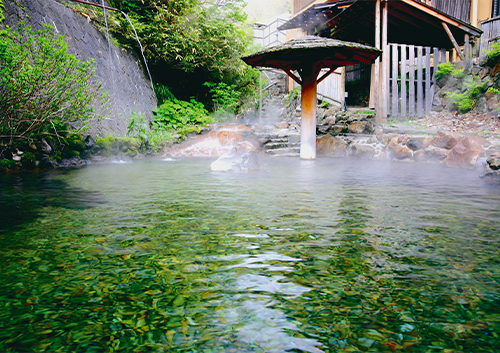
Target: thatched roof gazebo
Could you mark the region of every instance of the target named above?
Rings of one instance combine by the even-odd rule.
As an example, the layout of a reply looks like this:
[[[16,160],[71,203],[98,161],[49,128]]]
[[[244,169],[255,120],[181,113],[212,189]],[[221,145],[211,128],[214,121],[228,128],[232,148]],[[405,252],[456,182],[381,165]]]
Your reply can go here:
[[[382,51],[369,46],[356,43],[318,37],[309,37],[304,39],[292,40],[283,44],[264,49],[241,59],[253,67],[270,67],[283,70],[296,82],[302,86],[301,97],[302,116],[301,127],[301,137],[300,158],[305,159],[316,159],[316,122],[317,100],[317,85],[332,73],[339,67],[353,65],[360,62],[372,64]],[[325,68],[330,70],[318,78],[320,71]]]

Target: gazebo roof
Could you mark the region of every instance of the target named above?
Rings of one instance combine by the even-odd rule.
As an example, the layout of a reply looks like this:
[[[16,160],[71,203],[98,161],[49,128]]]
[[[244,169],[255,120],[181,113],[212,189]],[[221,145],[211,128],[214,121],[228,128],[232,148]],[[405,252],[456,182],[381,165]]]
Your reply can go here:
[[[255,53],[241,58],[249,65],[255,67],[269,67],[293,71],[302,69],[304,64],[313,63],[319,63],[322,68],[333,68],[344,66],[353,65],[360,62],[367,63],[372,63],[380,55],[382,51],[373,47],[364,45],[357,43],[319,37],[308,37],[304,39],[295,39],[282,44],[261,50]]]

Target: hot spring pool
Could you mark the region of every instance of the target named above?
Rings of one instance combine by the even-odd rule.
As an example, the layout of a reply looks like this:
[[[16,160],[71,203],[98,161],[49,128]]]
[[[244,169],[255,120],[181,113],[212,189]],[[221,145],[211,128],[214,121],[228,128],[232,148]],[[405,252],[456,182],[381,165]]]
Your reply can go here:
[[[500,186],[478,179],[479,172],[424,164],[389,163],[334,159],[307,160],[289,159],[261,159],[262,171],[246,174],[210,173],[212,159],[146,160],[132,163],[94,165],[78,170],[37,175],[0,176],[0,351],[15,352],[298,352],[500,352]]]

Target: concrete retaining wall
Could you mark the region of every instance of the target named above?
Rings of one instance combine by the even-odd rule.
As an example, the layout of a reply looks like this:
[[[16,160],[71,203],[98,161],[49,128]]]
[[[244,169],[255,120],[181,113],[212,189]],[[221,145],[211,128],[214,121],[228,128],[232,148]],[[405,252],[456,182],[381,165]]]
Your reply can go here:
[[[104,136],[112,133],[119,136],[125,136],[131,112],[142,113],[150,118],[152,114],[151,110],[156,107],[156,99],[150,82],[142,67],[140,60],[131,53],[119,47],[111,45],[111,56],[106,33],[102,33],[82,15],[53,0],[4,0],[5,10],[4,9],[5,21],[1,24],[16,28],[20,21],[24,21],[35,30],[41,29],[44,24],[52,24],[58,33],[65,36],[69,46],[69,51],[75,55],[78,59],[87,61],[93,58],[98,80],[102,82],[104,88],[110,96],[109,100],[110,106],[104,108],[95,102],[96,112],[101,111],[104,117],[101,121],[93,122],[90,134],[94,136]]]

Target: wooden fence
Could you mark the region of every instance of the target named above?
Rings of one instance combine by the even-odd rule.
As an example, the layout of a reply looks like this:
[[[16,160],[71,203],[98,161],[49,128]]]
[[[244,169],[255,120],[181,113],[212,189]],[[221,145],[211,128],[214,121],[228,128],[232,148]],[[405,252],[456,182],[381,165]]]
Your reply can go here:
[[[397,44],[390,44],[390,61],[389,88],[387,100],[389,107],[389,114],[394,117],[423,117],[432,111],[432,102],[435,91],[435,74],[438,64],[447,61],[447,54],[446,50],[436,48]]]
[[[480,44],[480,55],[483,55],[487,50],[491,49],[493,43],[497,43],[500,39],[500,17],[494,17],[496,18],[489,19],[485,21],[481,22],[481,29],[483,30],[483,34],[481,35]]]

